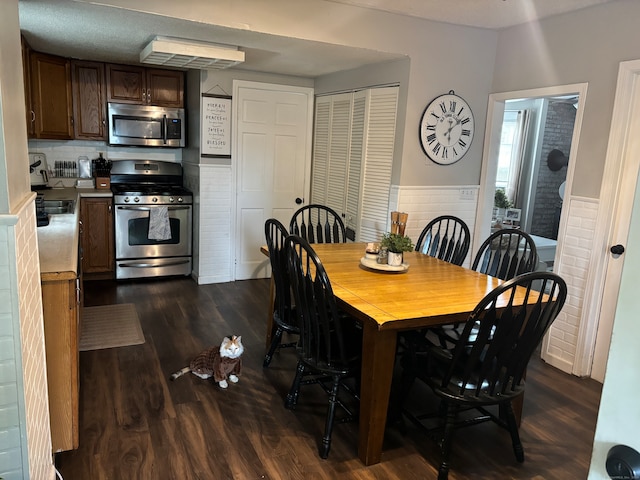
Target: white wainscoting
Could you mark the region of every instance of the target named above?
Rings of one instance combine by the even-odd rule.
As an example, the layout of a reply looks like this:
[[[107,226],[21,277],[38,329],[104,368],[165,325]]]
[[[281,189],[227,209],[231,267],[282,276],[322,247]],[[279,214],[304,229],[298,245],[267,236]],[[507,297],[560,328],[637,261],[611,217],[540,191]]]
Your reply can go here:
[[[570,197],[568,206],[569,210],[567,227],[562,244],[556,272],[566,281],[568,288],[568,295],[564,306],[558,317],[553,324],[542,345],[542,357],[546,362],[567,373],[572,373],[577,351],[578,333],[582,317],[596,225],[596,217],[600,202],[596,199]]]
[[[399,211],[408,213],[408,220],[405,232],[415,243],[423,229],[429,221],[441,215],[454,215],[463,220],[468,225],[473,240],[479,186],[439,186],[435,187],[421,186],[405,186],[401,187],[393,185],[390,191],[390,211]],[[474,247],[472,244],[463,266],[470,267]]]
[[[231,241],[232,175],[231,167],[227,165],[200,165],[184,164],[185,186],[193,191],[194,195],[194,259],[193,276],[199,284],[204,284],[228,282],[233,279],[233,270]]]
[[[6,478],[54,479],[55,474],[51,453],[51,441],[46,374],[46,362],[38,249],[34,202],[35,194],[29,194],[13,215],[0,215],[0,383],[0,469]]]

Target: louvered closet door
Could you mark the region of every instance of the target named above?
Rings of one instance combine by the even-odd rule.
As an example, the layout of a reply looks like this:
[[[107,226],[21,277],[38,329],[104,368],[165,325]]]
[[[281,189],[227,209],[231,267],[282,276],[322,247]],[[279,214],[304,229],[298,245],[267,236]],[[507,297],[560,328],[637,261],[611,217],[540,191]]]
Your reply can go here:
[[[354,231],[356,241],[378,241],[386,228],[388,217],[388,204],[394,146],[398,87],[385,87],[316,98],[311,203],[325,204],[342,214],[347,228]]]
[[[332,97],[316,97],[313,139],[312,173],[310,201],[306,203],[324,204],[326,202],[327,188],[327,168],[329,160],[329,151],[331,115],[331,109]]]
[[[358,241],[360,225],[361,201],[362,169],[364,158],[364,146],[368,96],[366,91],[354,93],[353,98],[349,154],[347,176],[347,187],[345,193],[345,226],[354,232]]]
[[[351,115],[352,93],[317,98],[314,150],[312,189],[312,203],[318,203],[326,205],[343,215],[345,211],[345,194],[347,174]]]
[[[368,106],[366,116],[364,140],[364,169],[362,174],[360,226],[357,238],[360,241],[379,241],[382,235],[386,231],[389,220],[389,197],[395,140],[398,93],[398,86],[372,89],[366,91]]]

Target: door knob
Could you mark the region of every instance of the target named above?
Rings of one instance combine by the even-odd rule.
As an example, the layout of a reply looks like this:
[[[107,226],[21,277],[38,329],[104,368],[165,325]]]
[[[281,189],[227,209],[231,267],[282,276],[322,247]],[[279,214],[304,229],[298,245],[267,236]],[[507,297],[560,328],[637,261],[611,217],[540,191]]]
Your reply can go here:
[[[297,197],[295,200],[295,203],[299,205],[303,203],[303,200],[301,198]]]
[[[615,255],[619,255],[625,252],[624,246],[623,246],[619,244],[617,245],[615,245],[610,248],[610,252]]]

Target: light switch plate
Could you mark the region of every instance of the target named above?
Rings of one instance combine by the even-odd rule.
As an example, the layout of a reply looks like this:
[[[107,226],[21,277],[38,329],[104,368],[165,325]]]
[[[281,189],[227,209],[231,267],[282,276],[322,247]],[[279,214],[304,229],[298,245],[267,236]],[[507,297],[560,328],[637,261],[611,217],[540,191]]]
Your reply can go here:
[[[462,200],[475,200],[475,190],[473,189],[462,188],[461,190],[460,188],[460,197],[458,197]]]

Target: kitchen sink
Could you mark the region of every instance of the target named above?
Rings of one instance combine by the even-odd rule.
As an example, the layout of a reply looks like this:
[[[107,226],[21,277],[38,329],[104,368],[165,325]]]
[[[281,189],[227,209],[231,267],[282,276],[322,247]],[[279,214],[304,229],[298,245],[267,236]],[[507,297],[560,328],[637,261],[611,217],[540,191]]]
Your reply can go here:
[[[43,200],[44,212],[50,214],[73,214],[75,209],[75,200]]]

